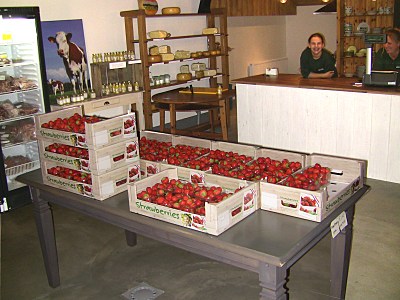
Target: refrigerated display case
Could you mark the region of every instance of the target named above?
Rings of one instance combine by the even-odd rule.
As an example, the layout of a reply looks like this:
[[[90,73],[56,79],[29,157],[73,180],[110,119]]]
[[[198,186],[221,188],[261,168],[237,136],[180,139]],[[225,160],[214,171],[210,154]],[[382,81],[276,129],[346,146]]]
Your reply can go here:
[[[2,212],[22,206],[30,202],[29,189],[14,179],[20,174],[40,168],[38,149],[35,132],[34,119],[34,114],[43,113],[49,111],[48,94],[46,88],[46,81],[43,48],[41,34],[39,7],[0,7],[0,146],[0,189],[0,212]]]

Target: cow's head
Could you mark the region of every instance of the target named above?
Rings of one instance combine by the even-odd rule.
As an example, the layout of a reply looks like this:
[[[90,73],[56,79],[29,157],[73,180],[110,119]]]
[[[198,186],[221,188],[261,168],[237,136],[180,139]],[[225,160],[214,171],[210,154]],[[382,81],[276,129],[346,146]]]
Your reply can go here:
[[[54,43],[56,44],[58,49],[57,51],[59,56],[67,58],[69,54],[69,41],[71,40],[72,34],[70,33],[61,32],[57,32],[55,36],[56,37],[48,37],[48,39],[50,43]]]

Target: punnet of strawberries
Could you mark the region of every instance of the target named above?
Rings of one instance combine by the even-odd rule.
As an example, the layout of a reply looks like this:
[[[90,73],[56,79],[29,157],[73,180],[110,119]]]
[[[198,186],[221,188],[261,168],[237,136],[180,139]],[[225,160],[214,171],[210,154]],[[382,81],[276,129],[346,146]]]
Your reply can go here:
[[[167,159],[169,154],[168,149],[173,146],[171,142],[162,142],[155,140],[148,139],[145,137],[141,137],[139,143],[139,150],[141,159],[148,160],[156,162],[159,162]]]
[[[229,197],[232,193],[224,191],[222,187],[216,186],[206,186],[184,181],[179,179],[171,179],[167,177],[163,177],[161,181],[152,186],[145,189],[137,194],[137,198],[141,200],[172,208],[205,216],[205,202],[214,203],[218,203]]]
[[[42,128],[47,128],[52,129],[69,132],[81,133],[85,133],[85,123],[96,123],[101,121],[104,119],[94,115],[92,116],[83,116],[76,112],[75,114],[67,118],[58,118],[42,124],[41,125]]]
[[[286,186],[298,188],[308,190],[314,191],[319,189],[323,186],[328,184],[330,179],[330,168],[321,166],[318,162],[312,166],[308,167],[304,170],[298,173],[293,174],[288,176],[281,184]]]

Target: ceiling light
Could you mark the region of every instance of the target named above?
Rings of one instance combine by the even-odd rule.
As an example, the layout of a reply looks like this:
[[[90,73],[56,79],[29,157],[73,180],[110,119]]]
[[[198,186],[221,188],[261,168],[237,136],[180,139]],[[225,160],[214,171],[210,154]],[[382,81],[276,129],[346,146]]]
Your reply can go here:
[[[328,0],[322,0],[322,2],[326,3],[330,1]]]
[[[286,0],[280,0],[281,3],[286,3],[288,1]]]

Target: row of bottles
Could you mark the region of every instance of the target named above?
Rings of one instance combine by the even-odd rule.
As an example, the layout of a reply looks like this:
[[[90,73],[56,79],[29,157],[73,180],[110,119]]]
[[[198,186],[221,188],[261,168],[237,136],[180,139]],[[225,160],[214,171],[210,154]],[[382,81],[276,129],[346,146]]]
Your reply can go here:
[[[123,82],[104,84],[102,86],[102,95],[119,94],[119,93],[134,92],[132,91],[138,92],[140,89],[139,85],[137,81],[132,84],[131,81],[127,81],[129,82]]]
[[[105,54],[100,53],[92,54],[92,63],[113,62],[123,61],[130,60],[135,60],[135,54],[133,50],[128,50],[130,51],[122,51],[103,53]]]
[[[85,91],[81,93],[74,94],[70,96],[66,95],[63,95],[59,97],[57,97],[57,104],[62,106],[63,105],[69,104],[72,103],[80,102],[84,101],[90,97],[90,99],[92,99],[96,98],[96,94],[94,89],[91,89],[89,93],[86,91]]]

